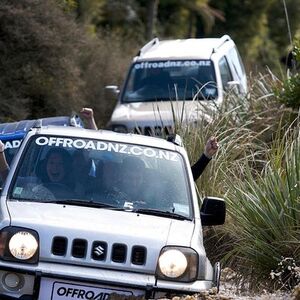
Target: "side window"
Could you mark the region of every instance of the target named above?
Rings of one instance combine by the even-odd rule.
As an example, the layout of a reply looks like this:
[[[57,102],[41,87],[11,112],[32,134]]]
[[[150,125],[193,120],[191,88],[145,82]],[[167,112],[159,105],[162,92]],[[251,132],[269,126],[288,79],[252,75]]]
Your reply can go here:
[[[232,81],[232,75],[227,61],[225,57],[222,57],[219,62],[219,67],[221,75],[222,85],[223,85],[223,89],[227,88],[226,87],[227,82]]]
[[[232,62],[233,67],[239,79],[242,80],[243,76],[244,78],[245,72],[244,67],[242,61],[238,52],[236,48],[234,47],[229,51],[229,55],[230,59]]]

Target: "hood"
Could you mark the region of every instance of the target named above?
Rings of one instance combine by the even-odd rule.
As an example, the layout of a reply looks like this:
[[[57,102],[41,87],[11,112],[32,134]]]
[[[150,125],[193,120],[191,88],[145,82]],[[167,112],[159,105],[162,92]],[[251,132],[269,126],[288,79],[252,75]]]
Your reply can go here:
[[[40,242],[40,260],[53,260],[51,253],[53,238],[58,236],[67,238],[70,248],[74,239],[83,239],[87,241],[88,247],[92,247],[93,241],[105,241],[109,248],[114,244],[125,244],[129,250],[135,245],[139,245],[146,248],[149,259],[149,264],[155,264],[161,248],[168,244],[172,244],[176,243],[185,246],[190,246],[191,237],[194,229],[194,223],[190,221],[183,221],[149,215],[138,214],[132,212],[116,211],[98,208],[91,208],[79,206],[28,202],[15,202],[11,201],[7,203],[11,219],[11,226],[19,226],[35,230],[39,234]],[[68,257],[63,257],[64,261],[68,260]],[[74,261],[74,257],[70,257],[70,261]]]
[[[111,120],[112,123],[118,123],[130,121],[140,123],[146,123],[149,125],[160,124],[163,122],[164,126],[173,125],[174,115],[175,115],[177,120],[183,120],[188,123],[204,118],[210,121],[211,110],[213,110],[215,106],[212,101],[159,101],[155,102],[148,102],[126,103],[117,105],[112,115]]]

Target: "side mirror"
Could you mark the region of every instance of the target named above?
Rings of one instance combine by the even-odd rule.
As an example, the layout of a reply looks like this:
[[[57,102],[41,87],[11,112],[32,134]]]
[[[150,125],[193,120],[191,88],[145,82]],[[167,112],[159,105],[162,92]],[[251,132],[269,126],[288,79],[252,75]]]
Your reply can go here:
[[[111,100],[115,100],[118,96],[118,95],[120,92],[119,88],[117,87],[119,86],[113,85],[108,85],[110,86],[105,86],[105,99]]]
[[[228,92],[232,92],[230,91],[237,93],[235,94],[239,94],[241,91],[241,86],[240,82],[236,81],[228,81],[226,85],[226,89]]]
[[[205,197],[203,201],[201,208],[200,214],[202,225],[205,226],[221,225],[224,224],[226,215],[226,205],[224,199],[215,197]]]

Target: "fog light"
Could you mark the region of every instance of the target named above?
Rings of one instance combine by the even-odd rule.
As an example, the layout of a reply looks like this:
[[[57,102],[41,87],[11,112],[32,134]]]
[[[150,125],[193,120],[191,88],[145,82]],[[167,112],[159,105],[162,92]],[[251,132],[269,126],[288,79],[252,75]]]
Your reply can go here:
[[[2,281],[3,285],[7,290],[12,291],[17,291],[21,289],[24,285],[24,280],[23,276],[15,273],[5,273],[3,277],[2,276]]]

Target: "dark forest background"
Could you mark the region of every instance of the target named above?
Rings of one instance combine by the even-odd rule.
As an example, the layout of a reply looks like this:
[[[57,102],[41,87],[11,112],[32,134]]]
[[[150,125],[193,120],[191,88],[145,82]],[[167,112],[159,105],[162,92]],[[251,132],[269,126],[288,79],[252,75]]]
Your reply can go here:
[[[0,122],[32,118],[70,114],[85,106],[94,107],[98,125],[102,126],[106,123],[115,104],[104,98],[104,86],[110,84],[121,84],[131,59],[142,45],[155,36],[161,39],[199,37],[218,37],[228,33],[236,43],[246,66],[248,74],[257,74],[265,71],[267,67],[280,78],[286,77],[285,58],[300,30],[300,6],[297,0],[182,0],[49,0],[45,1],[35,0],[0,0]]]

